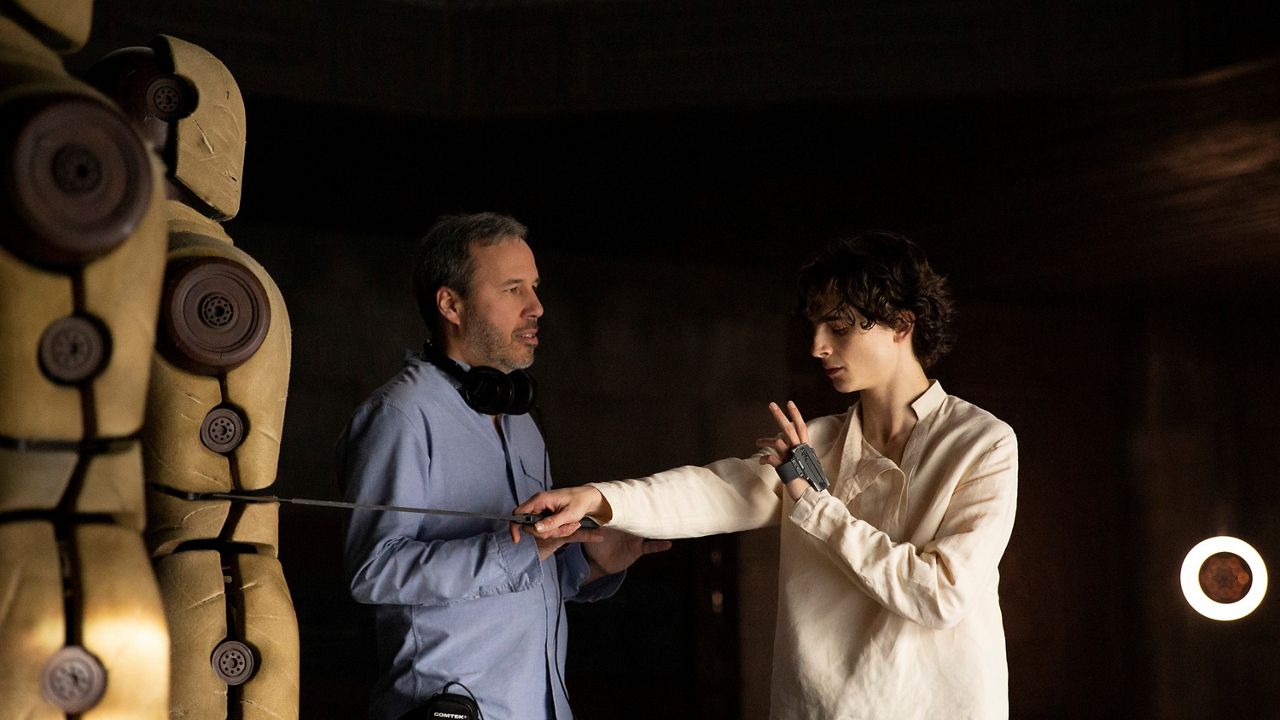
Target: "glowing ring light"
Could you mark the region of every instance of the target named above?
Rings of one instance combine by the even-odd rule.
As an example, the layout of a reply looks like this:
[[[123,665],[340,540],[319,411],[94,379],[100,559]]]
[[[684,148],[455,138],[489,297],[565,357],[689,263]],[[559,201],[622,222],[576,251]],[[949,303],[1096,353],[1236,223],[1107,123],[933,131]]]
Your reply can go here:
[[[1223,621],[1237,620],[1249,614],[1259,606],[1267,590],[1267,572],[1261,556],[1255,549],[1240,539],[1227,536],[1219,536],[1200,541],[1187,555],[1183,562],[1180,577],[1183,594],[1194,610],[1211,619]],[[1243,560],[1252,576],[1252,583],[1247,593],[1237,601],[1228,603],[1218,602],[1209,597],[1201,586],[1199,577],[1201,566],[1211,557],[1220,553],[1231,553]]]

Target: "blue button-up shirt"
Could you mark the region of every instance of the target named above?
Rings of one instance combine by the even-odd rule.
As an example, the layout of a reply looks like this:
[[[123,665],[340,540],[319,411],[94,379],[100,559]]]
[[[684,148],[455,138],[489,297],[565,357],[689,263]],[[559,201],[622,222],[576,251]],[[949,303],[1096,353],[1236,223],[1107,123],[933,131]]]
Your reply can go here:
[[[505,523],[491,520],[394,512],[354,511],[345,540],[346,570],[354,600],[375,605],[380,678],[373,690],[371,719],[391,720],[421,704],[450,681],[459,681],[474,693],[487,720],[571,719],[564,679],[567,630],[563,600],[594,600],[613,594],[622,578],[613,575],[582,588],[589,569],[579,545],[570,543],[540,562],[533,537],[513,544]],[[418,357],[411,356],[402,371],[358,408],[339,442],[338,463],[347,501],[505,514],[533,494],[551,486],[543,437],[530,416],[499,416],[500,433],[492,418],[467,407],[450,376]]]

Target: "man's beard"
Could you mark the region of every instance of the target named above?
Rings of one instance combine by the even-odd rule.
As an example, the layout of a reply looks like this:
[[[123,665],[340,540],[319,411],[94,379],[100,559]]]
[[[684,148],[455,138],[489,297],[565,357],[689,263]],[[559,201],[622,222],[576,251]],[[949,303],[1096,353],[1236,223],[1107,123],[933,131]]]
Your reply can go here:
[[[496,326],[477,318],[466,326],[462,339],[464,346],[473,350],[473,355],[479,360],[478,364],[492,367],[504,372],[527,368],[533,364],[533,348],[515,343],[510,336],[504,336]]]

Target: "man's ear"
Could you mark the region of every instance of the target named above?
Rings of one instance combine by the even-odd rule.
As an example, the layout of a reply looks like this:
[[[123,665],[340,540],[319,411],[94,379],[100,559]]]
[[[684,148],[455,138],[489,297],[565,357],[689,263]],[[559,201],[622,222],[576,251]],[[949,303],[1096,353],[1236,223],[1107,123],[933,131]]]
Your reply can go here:
[[[916,317],[912,311],[902,311],[899,315],[899,319],[901,323],[900,327],[894,330],[894,338],[895,342],[910,341],[915,325]]]
[[[436,305],[438,313],[447,322],[456,326],[460,326],[464,302],[462,297],[454,290],[446,286],[441,286],[436,293]]]

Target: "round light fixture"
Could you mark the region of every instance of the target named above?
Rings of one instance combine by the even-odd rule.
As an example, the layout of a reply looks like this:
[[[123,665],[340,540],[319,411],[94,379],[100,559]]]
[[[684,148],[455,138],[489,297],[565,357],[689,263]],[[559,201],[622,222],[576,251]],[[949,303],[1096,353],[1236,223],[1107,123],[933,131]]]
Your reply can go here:
[[[1193,609],[1211,619],[1223,621],[1237,620],[1249,614],[1259,606],[1267,590],[1267,571],[1261,556],[1252,546],[1237,538],[1226,536],[1219,536],[1203,540],[1190,550],[1184,559],[1181,570],[1181,584],[1184,596]]]

